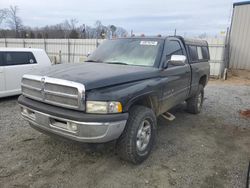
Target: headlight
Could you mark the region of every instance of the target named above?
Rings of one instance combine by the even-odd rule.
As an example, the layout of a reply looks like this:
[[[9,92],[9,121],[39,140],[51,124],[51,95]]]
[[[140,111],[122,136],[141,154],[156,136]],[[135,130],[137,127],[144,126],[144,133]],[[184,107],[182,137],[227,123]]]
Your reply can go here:
[[[104,114],[111,113],[121,113],[122,111],[122,106],[120,102],[111,102],[95,101],[86,101],[86,112],[89,113],[100,113]]]

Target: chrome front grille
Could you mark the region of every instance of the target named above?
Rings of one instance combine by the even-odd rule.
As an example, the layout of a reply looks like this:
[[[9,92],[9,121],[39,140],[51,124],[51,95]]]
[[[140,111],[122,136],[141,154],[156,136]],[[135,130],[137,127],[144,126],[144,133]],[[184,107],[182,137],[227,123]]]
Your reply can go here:
[[[22,85],[21,83],[22,93],[23,95],[29,98],[40,101],[57,106],[84,111],[85,109],[85,88],[82,84],[70,81],[43,76],[29,75],[24,75],[22,79]]]

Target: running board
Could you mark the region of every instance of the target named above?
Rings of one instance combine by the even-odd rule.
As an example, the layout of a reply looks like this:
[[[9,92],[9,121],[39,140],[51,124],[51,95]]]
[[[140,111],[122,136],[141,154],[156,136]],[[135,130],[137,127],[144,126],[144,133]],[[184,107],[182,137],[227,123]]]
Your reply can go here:
[[[164,112],[166,113],[161,114],[162,117],[170,121],[173,121],[175,118],[176,117],[172,114],[168,112]]]

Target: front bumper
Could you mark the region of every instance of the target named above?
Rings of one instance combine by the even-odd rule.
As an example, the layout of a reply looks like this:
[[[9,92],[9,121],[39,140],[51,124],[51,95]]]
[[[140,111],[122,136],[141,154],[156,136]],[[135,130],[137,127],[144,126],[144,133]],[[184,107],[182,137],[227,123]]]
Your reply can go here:
[[[80,120],[74,120],[74,117],[70,118],[65,118],[62,113],[60,116],[56,116],[51,113],[44,112],[40,110],[37,110],[37,104],[40,103],[40,107],[47,105],[39,102],[28,99],[21,96],[18,101],[21,107],[21,113],[23,118],[29,122],[31,126],[39,131],[49,134],[53,134],[69,139],[81,142],[92,143],[102,143],[117,139],[120,136],[124,129],[127,121],[127,116],[122,115],[121,117],[117,119],[117,113],[111,118],[107,121],[105,115],[92,115],[93,118],[88,117],[84,122],[81,117],[75,119],[82,119]],[[25,105],[24,103],[27,103],[28,100],[29,105]],[[48,105],[46,109],[49,109]],[[72,124],[74,126],[72,129]]]

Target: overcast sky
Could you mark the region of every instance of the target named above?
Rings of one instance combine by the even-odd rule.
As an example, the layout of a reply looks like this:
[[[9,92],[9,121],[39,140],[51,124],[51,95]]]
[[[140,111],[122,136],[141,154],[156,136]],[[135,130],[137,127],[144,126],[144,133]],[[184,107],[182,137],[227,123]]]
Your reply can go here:
[[[166,34],[173,34],[175,27],[177,30],[177,34],[186,35],[197,35],[205,32],[212,35],[218,34],[222,31],[225,31],[230,22],[228,21],[231,14],[232,4],[235,0],[151,0],[125,0],[121,1],[117,0],[62,0],[64,1],[55,0],[0,0],[0,8],[7,8],[11,5],[17,5],[20,10],[19,14],[23,21],[23,25],[36,26],[42,26],[54,24],[64,21],[65,19],[76,18],[80,24],[94,25],[95,21],[99,20],[105,25],[115,24],[122,27],[129,31],[133,29],[134,33],[140,34],[143,33],[147,35]]]

